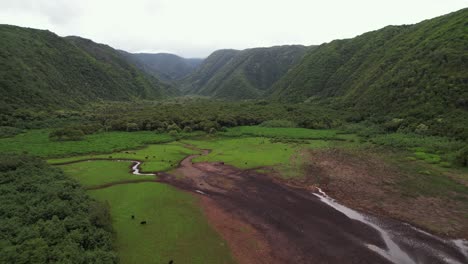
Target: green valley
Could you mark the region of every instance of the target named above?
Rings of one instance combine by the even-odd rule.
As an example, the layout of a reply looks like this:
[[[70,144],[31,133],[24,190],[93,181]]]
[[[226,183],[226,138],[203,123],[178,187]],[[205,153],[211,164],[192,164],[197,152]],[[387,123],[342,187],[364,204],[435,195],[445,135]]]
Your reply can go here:
[[[345,39],[330,39],[352,35],[351,24],[379,25],[375,19],[384,15],[374,7],[357,3],[339,5],[342,12],[323,11],[323,3],[270,3],[259,6],[256,2],[227,5],[210,4],[207,11],[204,1],[177,6],[174,1],[159,1],[85,5],[78,1],[63,2],[0,3],[0,21],[23,21],[14,25],[0,24],[0,263],[113,263],[198,264],[367,263],[468,263],[468,8],[453,12],[413,24],[392,25]],[[409,3],[397,14],[381,2],[393,17],[416,12]],[[331,37],[327,43],[310,41],[313,34]],[[54,31],[17,26],[32,25],[29,21],[38,21],[38,28],[49,28]],[[417,5],[419,12],[438,5]],[[329,33],[334,21],[341,31]],[[65,36],[64,32],[72,32],[84,36]],[[366,8],[375,11],[371,20]],[[260,47],[245,45],[246,39]]]

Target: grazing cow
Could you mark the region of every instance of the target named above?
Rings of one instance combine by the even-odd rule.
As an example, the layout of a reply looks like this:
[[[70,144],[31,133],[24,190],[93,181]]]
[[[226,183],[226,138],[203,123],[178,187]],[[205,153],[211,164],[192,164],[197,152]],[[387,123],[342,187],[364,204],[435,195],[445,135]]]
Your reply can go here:
[[[174,263],[173,260],[171,260],[167,263],[169,264],[173,264]]]
[[[141,221],[140,224],[143,225],[147,224],[147,221]]]
[[[131,219],[135,219],[135,216],[133,215],[131,215]]]

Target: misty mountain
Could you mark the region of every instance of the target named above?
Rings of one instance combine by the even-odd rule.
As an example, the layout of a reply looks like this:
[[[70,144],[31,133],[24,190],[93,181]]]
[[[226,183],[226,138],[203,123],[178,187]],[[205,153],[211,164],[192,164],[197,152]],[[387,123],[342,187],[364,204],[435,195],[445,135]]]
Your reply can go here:
[[[308,49],[314,48],[297,45],[291,46],[278,46],[267,48],[258,48],[242,50],[219,50],[210,55],[199,67],[193,74],[182,81],[181,89],[184,93],[228,99],[249,99],[260,98],[269,91],[273,84],[283,76],[292,66],[299,62]]]
[[[147,73],[152,75],[157,78],[164,81],[170,81],[170,82],[179,80],[191,74],[204,60],[200,58],[183,58],[174,54],[162,53],[153,54],[149,53],[129,53],[124,51],[120,51],[128,60],[140,69]]]

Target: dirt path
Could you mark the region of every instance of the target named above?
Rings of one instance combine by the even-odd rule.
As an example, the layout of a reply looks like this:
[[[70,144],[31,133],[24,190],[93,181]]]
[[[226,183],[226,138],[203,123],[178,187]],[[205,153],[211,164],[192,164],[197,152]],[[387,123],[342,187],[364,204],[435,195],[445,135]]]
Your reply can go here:
[[[160,173],[160,180],[185,190],[197,193],[201,196],[201,203],[210,222],[227,241],[239,263],[420,263],[466,263],[468,259],[453,242],[440,239],[427,233],[421,232],[404,223],[384,218],[378,218],[362,215],[354,211],[359,217],[354,218],[347,214],[346,210],[340,211],[338,207],[333,207],[306,189],[292,187],[281,183],[266,175],[250,170],[245,171],[220,163],[192,163],[192,159],[197,155],[192,155],[182,161],[180,167],[169,173]],[[360,221],[361,217],[367,221]]]

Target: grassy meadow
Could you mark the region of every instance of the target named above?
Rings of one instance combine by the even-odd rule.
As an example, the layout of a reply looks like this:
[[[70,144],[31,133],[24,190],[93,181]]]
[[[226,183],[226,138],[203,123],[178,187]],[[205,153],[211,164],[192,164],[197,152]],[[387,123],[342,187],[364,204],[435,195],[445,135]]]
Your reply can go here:
[[[355,134],[344,134],[337,130],[316,130],[300,128],[274,128],[255,126],[233,127],[213,135],[195,133],[187,135],[182,139],[154,132],[102,132],[86,136],[83,141],[52,142],[48,137],[49,130],[32,130],[7,138],[0,139],[0,151],[16,153],[27,152],[47,159],[49,164],[55,164],[69,176],[78,180],[85,188],[134,179],[155,179],[150,175],[134,175],[130,173],[131,162],[118,160],[142,160],[142,172],[168,171],[178,166],[179,162],[188,155],[200,153],[199,149],[210,149],[211,153],[195,158],[194,162],[222,162],[243,169],[256,169],[263,172],[264,167],[272,168],[284,178],[305,177],[303,166],[311,154],[306,149],[337,148],[355,147],[359,152],[376,145],[389,150],[388,159],[410,173],[395,184],[405,195],[439,197],[453,193],[463,201],[468,189],[458,182],[467,180],[466,173],[449,167],[458,142],[441,138],[421,137],[405,134],[374,135],[366,139]],[[170,259],[177,263],[235,263],[225,242],[209,225],[194,196],[165,184],[145,182],[110,186],[102,189],[89,190],[87,194],[100,201],[107,202],[110,206],[112,222],[116,235],[116,244],[121,263],[167,263]],[[147,221],[148,225],[140,225],[140,221]],[[136,219],[132,220],[130,215],[135,215]],[[64,165],[59,164],[80,161]]]
[[[74,156],[65,158],[49,159],[48,162],[54,164],[68,162],[91,159],[123,159],[144,161],[141,166],[141,170],[144,172],[164,171],[176,167],[180,161],[188,155],[196,153],[198,152],[187,148],[177,142],[170,142],[172,143],[160,144],[154,144],[134,150],[129,150],[116,152],[109,154],[102,154],[90,155]]]
[[[104,161],[99,160],[95,161],[87,161],[58,166],[68,175],[71,176],[79,181],[79,183],[86,187],[91,187],[114,182],[138,179],[146,179],[150,180],[156,177],[152,175],[134,175],[128,172],[132,163],[128,161]]]
[[[98,190],[88,191],[91,196],[101,201],[108,201],[110,205],[113,226],[116,231],[116,244],[121,263],[168,263],[170,259],[177,263],[210,264],[234,263],[226,243],[209,225],[197,203],[197,199],[191,195],[164,184],[154,183],[139,183],[135,184],[118,185]],[[147,221],[147,225],[141,225],[139,221]],[[131,220],[131,215],[135,215],[135,219]]]
[[[58,157],[78,155],[93,153],[110,153],[127,149],[132,149],[140,147],[150,143],[160,143],[172,141],[172,137],[166,134],[159,134],[152,132],[145,131],[137,132],[103,132],[86,136],[84,140],[80,141],[50,141],[49,136],[50,130],[46,129],[30,130],[24,133],[20,134],[13,137],[0,139],[0,149],[2,152],[21,153],[26,152],[33,155],[41,157]]]

